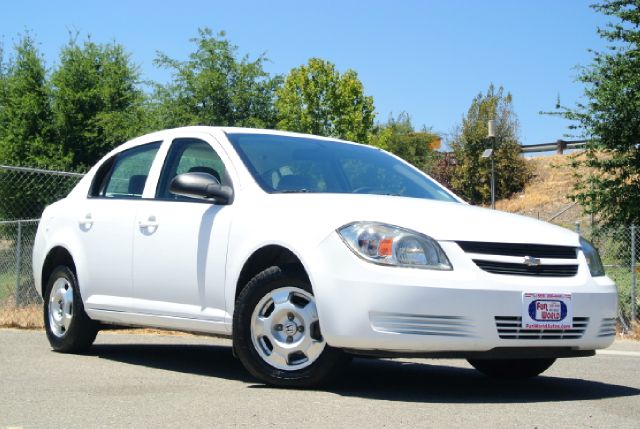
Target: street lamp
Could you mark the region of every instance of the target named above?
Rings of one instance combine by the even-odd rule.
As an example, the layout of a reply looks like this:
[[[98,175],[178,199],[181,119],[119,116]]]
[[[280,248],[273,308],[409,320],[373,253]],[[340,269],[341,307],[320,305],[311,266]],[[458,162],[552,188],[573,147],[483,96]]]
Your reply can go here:
[[[495,173],[494,154],[495,136],[496,138],[495,127],[495,120],[489,120],[487,125],[488,129],[487,137],[491,142],[491,148],[484,151],[482,155],[483,158],[491,158],[491,203],[492,209],[495,209]]]

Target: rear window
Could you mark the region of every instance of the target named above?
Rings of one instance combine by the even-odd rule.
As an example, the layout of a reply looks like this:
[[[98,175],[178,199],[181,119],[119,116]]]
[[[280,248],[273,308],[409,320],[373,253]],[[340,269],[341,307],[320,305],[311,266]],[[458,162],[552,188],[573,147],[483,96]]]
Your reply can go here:
[[[141,198],[151,166],[161,143],[157,142],[136,147],[119,153],[110,159],[104,162],[96,174],[91,189],[90,196],[96,197],[117,198]]]

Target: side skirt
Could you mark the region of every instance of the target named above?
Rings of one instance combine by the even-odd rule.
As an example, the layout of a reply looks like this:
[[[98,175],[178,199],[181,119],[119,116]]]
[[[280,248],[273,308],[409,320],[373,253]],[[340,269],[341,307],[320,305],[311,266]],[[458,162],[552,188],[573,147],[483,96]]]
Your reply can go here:
[[[205,320],[201,319],[154,315],[119,311],[94,309],[86,309],[88,316],[92,319],[108,325],[166,329],[197,333],[212,334],[228,337],[231,335],[231,326],[223,320]]]

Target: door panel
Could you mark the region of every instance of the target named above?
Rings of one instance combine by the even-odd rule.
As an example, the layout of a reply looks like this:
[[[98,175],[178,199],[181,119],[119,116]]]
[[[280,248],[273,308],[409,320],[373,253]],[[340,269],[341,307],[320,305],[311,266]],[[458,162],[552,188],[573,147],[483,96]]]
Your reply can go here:
[[[133,241],[133,233],[135,217],[142,199],[142,195],[150,168],[161,143],[155,142],[138,146],[121,152],[104,162],[98,170],[91,187],[89,197],[79,206],[79,210],[76,214],[81,247],[85,257],[86,265],[85,275],[81,285],[87,309],[122,311],[129,311],[132,305],[133,283],[132,279]]]
[[[204,203],[149,201],[142,203],[141,209],[137,212],[134,236],[134,290],[136,311],[145,313],[177,317],[200,318],[223,323],[225,317],[224,304],[224,269],[226,262],[227,238],[230,221],[231,206],[217,206]]]
[[[223,324],[226,316],[224,294],[224,288],[227,242],[233,206],[219,206],[206,201],[178,196],[169,192],[170,182],[176,175],[188,172],[198,172],[210,174],[224,184],[231,185],[223,162],[209,141],[193,138],[179,138],[172,142],[159,177],[155,200],[144,200],[136,214],[133,242],[134,253],[133,258],[134,306],[137,312],[164,316],[201,319]]]
[[[132,281],[131,276],[131,263],[133,255],[132,247],[133,239],[131,232],[134,222],[135,208],[132,201],[120,200],[93,199],[86,202],[78,215],[78,224],[79,234],[88,267],[81,285],[86,307],[90,308],[122,311],[131,306]]]

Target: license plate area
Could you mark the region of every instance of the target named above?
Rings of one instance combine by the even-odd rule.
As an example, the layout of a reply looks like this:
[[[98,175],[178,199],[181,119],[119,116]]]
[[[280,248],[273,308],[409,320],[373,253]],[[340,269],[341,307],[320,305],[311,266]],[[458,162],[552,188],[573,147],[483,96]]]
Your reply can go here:
[[[524,292],[522,296],[522,329],[550,330],[564,330],[573,328],[573,313],[572,298],[571,294],[531,293]]]

